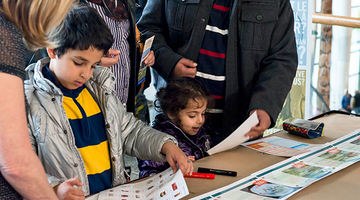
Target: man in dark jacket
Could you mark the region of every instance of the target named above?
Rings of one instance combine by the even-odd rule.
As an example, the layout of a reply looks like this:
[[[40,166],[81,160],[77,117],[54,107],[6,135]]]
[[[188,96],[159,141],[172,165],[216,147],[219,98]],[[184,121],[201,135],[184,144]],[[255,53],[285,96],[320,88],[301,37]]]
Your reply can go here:
[[[210,110],[212,120],[208,120],[210,127],[219,133],[211,137],[215,144],[227,137],[256,110],[260,123],[246,134],[250,138],[258,137],[268,128],[274,125],[277,117],[282,108],[285,99],[291,87],[297,68],[297,53],[294,32],[294,21],[293,12],[289,0],[233,0],[152,0],[147,3],[142,16],[138,24],[138,28],[146,38],[156,35],[152,49],[155,54],[156,60],[153,68],[165,79],[181,76],[189,76],[197,78],[207,86],[217,101],[214,110]]]

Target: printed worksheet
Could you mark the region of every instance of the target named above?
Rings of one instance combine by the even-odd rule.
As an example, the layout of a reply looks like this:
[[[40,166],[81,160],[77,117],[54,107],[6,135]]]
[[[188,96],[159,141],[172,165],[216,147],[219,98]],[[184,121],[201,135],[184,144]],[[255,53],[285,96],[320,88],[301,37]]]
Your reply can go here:
[[[356,137],[355,137],[350,141],[346,142],[338,146],[338,148],[340,148],[346,150],[358,152],[360,152],[360,136]]]
[[[100,192],[98,200],[146,200],[176,200],[181,198],[189,194],[188,189],[181,170],[179,170],[174,174],[171,167],[163,172],[156,175],[141,182],[136,183],[132,184],[126,184],[122,185]]]
[[[256,126],[259,122],[257,117],[257,113],[256,111],[244,122],[230,135],[224,140],[223,141],[207,151],[208,154],[211,155],[227,150],[231,149],[242,144],[244,142],[250,139],[244,135],[249,132],[251,128],[251,127]]]
[[[252,196],[258,196],[262,198],[267,197],[266,199],[285,199],[299,191],[299,190],[303,188],[297,187],[291,187],[279,184],[268,182],[264,180],[257,180],[251,184],[246,187],[241,189],[240,191]],[[233,199],[235,198],[231,198],[229,199]]]
[[[266,200],[281,199],[285,199],[291,196],[299,191],[304,188],[298,187],[291,187],[279,184],[273,183],[260,179],[248,177],[238,181],[232,184],[219,189],[214,191],[191,199],[191,200],[200,199],[223,200]]]
[[[309,185],[314,182],[324,177],[329,174],[333,171],[332,168],[326,167],[321,167],[309,165],[301,162],[299,162],[290,166],[284,167],[277,170],[264,176],[264,179],[271,182],[278,183],[292,187],[303,187]]]
[[[313,156],[304,159],[304,162],[318,166],[322,166],[340,168],[344,168],[360,160],[360,153],[352,152],[336,148],[332,148],[328,150],[329,151],[319,153]]]
[[[249,142],[244,143],[241,145],[258,151],[259,151],[273,155],[286,157],[290,157],[298,155],[305,153],[314,151],[318,149],[323,145],[321,144],[311,144],[303,143],[275,136],[271,136]]]
[[[358,131],[353,132],[355,133],[350,134],[345,138],[340,138],[332,142],[327,144],[327,146],[324,150],[308,156],[304,157],[299,157],[299,159],[306,163],[313,165],[325,167],[332,167],[336,170],[340,170],[359,161],[360,159],[360,135]]]

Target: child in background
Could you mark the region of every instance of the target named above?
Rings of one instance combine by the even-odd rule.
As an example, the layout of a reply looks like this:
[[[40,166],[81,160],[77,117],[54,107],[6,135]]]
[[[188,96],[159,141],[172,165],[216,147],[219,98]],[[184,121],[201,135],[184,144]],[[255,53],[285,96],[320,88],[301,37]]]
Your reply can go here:
[[[211,148],[212,144],[210,136],[207,134],[212,131],[204,124],[205,120],[205,112],[207,108],[213,101],[205,87],[200,84],[196,79],[188,77],[184,77],[176,79],[170,80],[165,88],[160,88],[156,95],[155,107],[163,112],[157,115],[152,125],[152,127],[175,137],[179,144],[179,148],[188,156],[190,160],[200,159],[206,156],[206,151]],[[158,162],[151,160],[139,160],[138,165],[140,171],[139,176],[140,178],[148,176],[152,174],[161,172],[168,168],[169,164],[165,162]]]
[[[123,154],[134,156],[144,159],[152,159],[163,162],[167,160],[175,172],[177,170],[176,162],[184,174],[191,173],[193,169],[192,163],[182,151],[177,147],[175,138],[155,130],[138,120],[130,113],[126,113],[125,109],[115,93],[114,89],[115,77],[108,68],[97,66],[101,59],[112,45],[113,39],[110,30],[95,9],[85,6],[75,5],[64,20],[64,24],[58,28],[60,38],[52,38],[60,41],[59,47],[54,49],[47,49],[49,56],[28,67],[27,71],[29,78],[25,83],[25,92],[29,104],[28,117],[29,134],[34,150],[38,155],[47,174],[49,182],[54,189],[59,199],[82,199],[86,196],[127,182]]]

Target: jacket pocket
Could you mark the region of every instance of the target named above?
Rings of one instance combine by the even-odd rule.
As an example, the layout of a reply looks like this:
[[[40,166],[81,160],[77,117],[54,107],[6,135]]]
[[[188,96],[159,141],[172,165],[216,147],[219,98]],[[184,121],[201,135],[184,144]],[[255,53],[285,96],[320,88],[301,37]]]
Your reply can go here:
[[[241,24],[239,32],[241,33],[241,38],[240,40],[242,48],[250,50],[266,50],[269,48],[272,32],[278,18],[278,9],[279,11],[278,4],[274,3],[247,2],[242,4],[242,8],[240,16],[240,24]]]
[[[168,0],[167,3],[165,13],[166,11],[166,18],[168,26],[173,29],[181,31],[188,31],[192,29],[194,24],[195,18],[200,0]]]

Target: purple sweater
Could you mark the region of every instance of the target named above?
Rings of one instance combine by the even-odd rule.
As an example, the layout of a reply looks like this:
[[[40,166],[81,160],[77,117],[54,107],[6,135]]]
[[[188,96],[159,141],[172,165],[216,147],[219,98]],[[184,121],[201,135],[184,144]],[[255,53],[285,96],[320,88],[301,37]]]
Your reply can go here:
[[[206,151],[212,147],[211,137],[206,133],[213,132],[205,125],[203,125],[195,136],[191,136],[185,133],[178,127],[168,118],[161,114],[156,116],[154,121],[152,125],[153,128],[165,133],[169,134],[173,136],[177,139],[179,147],[187,156],[195,156],[195,160],[205,157],[207,155]],[[150,175],[153,173],[157,173],[161,172],[171,166],[166,162],[158,162],[151,160],[142,161],[144,160],[138,160],[138,166],[140,171],[139,178],[142,178]]]

